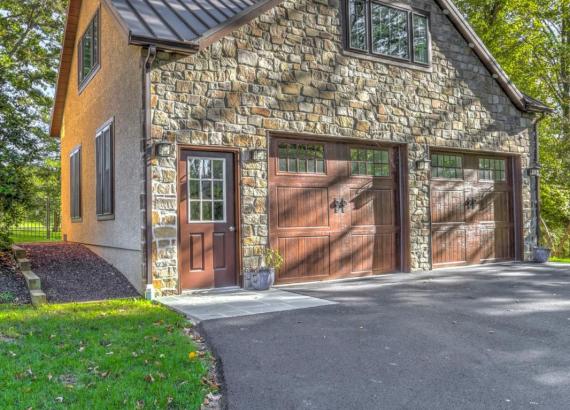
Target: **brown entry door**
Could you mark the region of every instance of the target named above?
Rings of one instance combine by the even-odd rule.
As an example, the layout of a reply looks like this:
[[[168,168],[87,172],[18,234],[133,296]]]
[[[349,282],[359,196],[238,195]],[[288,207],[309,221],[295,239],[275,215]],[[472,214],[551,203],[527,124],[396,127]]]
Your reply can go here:
[[[399,229],[396,148],[369,147],[340,143],[286,139],[274,139],[271,144],[270,173],[270,236],[271,246],[278,249],[286,261],[277,276],[277,283],[285,283],[368,275],[399,270],[398,245]]]
[[[236,235],[234,181],[234,159],[232,153],[208,152],[184,150],[180,156],[178,168],[179,182],[179,261],[180,283],[182,289],[197,289],[232,286],[237,284],[236,265]]]
[[[442,152],[432,154],[431,196],[432,258],[434,268],[450,266],[467,265],[510,260],[514,258],[513,187],[512,158],[484,155],[472,155]]]

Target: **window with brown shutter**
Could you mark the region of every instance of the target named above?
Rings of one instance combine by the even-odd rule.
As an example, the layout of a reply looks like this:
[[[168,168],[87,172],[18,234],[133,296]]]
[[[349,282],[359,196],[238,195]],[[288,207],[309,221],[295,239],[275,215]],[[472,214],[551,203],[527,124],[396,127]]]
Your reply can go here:
[[[81,147],[79,147],[70,153],[70,216],[72,221],[77,222],[81,221],[82,216],[81,189]]]
[[[114,155],[113,151],[114,139],[114,123],[111,119],[97,132],[96,137],[96,210],[98,219],[102,220],[114,218]]]

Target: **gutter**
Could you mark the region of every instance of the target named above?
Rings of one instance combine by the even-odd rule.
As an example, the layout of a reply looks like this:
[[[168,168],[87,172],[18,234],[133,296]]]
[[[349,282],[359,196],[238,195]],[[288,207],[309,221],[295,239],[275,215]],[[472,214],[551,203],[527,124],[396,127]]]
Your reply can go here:
[[[147,52],[142,71],[143,93],[143,164],[144,194],[145,234],[145,254],[146,284],[152,284],[152,187],[151,168],[152,152],[151,129],[151,94],[150,90],[151,84],[151,79],[150,77],[152,66],[157,54],[157,50],[155,45],[148,45]]]

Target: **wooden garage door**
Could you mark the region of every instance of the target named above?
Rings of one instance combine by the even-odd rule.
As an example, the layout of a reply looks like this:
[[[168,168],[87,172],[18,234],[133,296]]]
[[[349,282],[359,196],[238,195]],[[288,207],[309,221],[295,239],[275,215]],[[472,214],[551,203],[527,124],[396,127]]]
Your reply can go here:
[[[277,283],[285,283],[359,276],[396,271],[400,269],[398,243],[399,239],[398,180],[397,148],[384,148],[325,142],[312,142],[288,139],[273,139],[270,151],[270,234],[271,246],[278,249],[284,257],[286,263],[277,276]]]
[[[487,155],[471,155],[452,153],[432,153],[431,190],[432,249],[433,267],[438,267],[475,264],[509,260],[514,259],[513,186],[512,158]]]

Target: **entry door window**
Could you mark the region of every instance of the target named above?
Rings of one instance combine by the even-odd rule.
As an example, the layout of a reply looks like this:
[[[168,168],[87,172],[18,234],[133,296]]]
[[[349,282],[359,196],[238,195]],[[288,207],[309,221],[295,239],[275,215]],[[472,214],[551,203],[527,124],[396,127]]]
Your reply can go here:
[[[225,222],[226,218],[225,200],[226,198],[225,159],[213,159],[198,157],[190,157],[188,160],[188,179],[189,207],[188,214],[190,223],[215,222]]]

